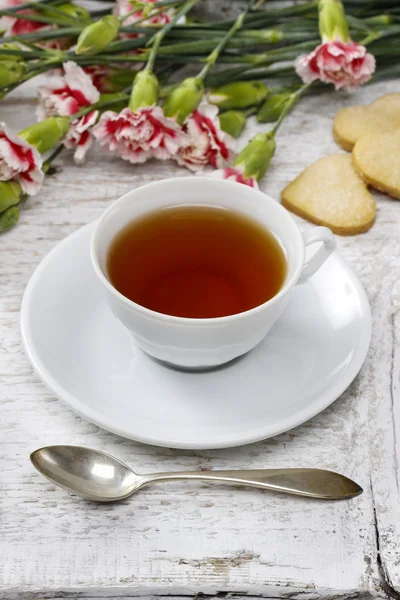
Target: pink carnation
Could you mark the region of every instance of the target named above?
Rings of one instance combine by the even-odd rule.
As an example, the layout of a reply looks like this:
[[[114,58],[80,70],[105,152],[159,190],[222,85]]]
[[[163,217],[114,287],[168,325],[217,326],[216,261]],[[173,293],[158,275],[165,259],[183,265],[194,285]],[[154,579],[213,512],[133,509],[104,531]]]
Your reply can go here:
[[[19,183],[23,192],[30,195],[34,195],[38,193],[43,181],[44,175],[41,169],[42,165],[42,159],[37,149],[18,136],[11,133],[8,129],[5,123],[0,123],[0,181],[7,181],[14,180]]]
[[[67,134],[64,140],[64,146],[69,149],[75,148],[74,157],[75,162],[79,164],[84,162],[85,156],[93,141],[93,137],[90,130],[95,124],[97,120],[99,112],[97,110],[89,113],[73,121]]]
[[[111,111],[106,111],[101,117],[93,132],[100,145],[107,147],[109,151],[116,153],[124,159],[132,163],[142,163],[153,157],[164,160],[173,157],[186,141],[186,137],[177,123],[173,120],[164,116],[162,109],[158,106],[142,107],[133,113],[128,107],[118,113]]]
[[[295,64],[297,73],[302,80],[307,83],[317,80],[327,83],[333,83],[337,91],[342,88],[350,90],[354,89],[371,79],[372,75],[375,70],[375,59],[373,55],[367,52],[365,47],[352,41],[346,42],[339,40],[322,43],[318,46],[308,55],[302,55],[297,58]]]
[[[34,10],[24,9],[17,12],[15,17],[13,16],[6,16],[0,17],[0,31],[5,31],[6,36],[22,35],[28,33],[32,33],[40,29],[47,29],[51,28],[51,25],[35,21],[31,21],[24,19],[18,19],[18,13],[26,15],[35,14]],[[0,0],[0,10],[6,10],[25,3],[25,0]]]
[[[93,83],[91,76],[75,63],[70,61],[63,64],[63,73],[54,75],[48,78],[47,85],[38,87],[39,103],[37,113],[39,120],[52,116],[71,116],[83,108],[97,102],[100,98],[100,93]],[[94,111],[73,121],[63,144],[68,148],[77,147],[74,157],[77,162],[83,162],[86,153],[92,142],[92,135],[89,128],[95,124],[99,112]]]
[[[115,91],[112,87],[110,87],[107,81],[107,76],[109,72],[109,68],[105,65],[94,65],[92,66],[88,66],[83,68],[84,72],[89,75],[95,88],[101,93],[107,93]]]
[[[64,74],[57,74],[48,78],[47,84],[38,88],[39,101],[38,114],[39,118],[45,118],[49,116],[69,116],[75,113],[84,107],[96,103],[100,98],[100,94],[98,90],[94,85],[90,76],[83,71],[84,70],[75,63],[70,61],[63,64]]]
[[[239,183],[246,185],[253,188],[258,189],[258,183],[256,179],[252,177],[246,178],[238,167],[227,167],[227,168],[215,170],[212,172],[211,177],[218,179],[222,179]]]
[[[191,170],[196,171],[203,169],[206,165],[211,165],[215,168],[220,168],[224,167],[231,157],[235,144],[235,140],[228,134],[221,129],[218,117],[218,108],[204,101],[202,101],[198,108],[185,122],[183,129],[188,136],[188,141],[186,145],[181,147],[175,158],[179,164],[185,166]]]

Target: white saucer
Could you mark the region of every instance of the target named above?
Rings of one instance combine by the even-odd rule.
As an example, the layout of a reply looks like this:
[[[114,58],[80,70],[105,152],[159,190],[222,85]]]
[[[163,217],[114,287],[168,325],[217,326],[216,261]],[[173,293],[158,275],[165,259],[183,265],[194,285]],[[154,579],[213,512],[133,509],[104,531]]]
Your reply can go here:
[[[250,443],[284,432],[306,421],[330,405],[351,383],[364,361],[370,341],[371,319],[367,298],[359,282],[343,259],[336,252],[309,282],[294,289],[288,307],[265,340],[249,354],[221,369],[205,373],[180,372],[160,364],[132,345],[131,338],[108,308],[90,263],[89,246],[93,225],[88,225],[58,244],[42,262],[30,280],[24,296],[21,312],[22,333],[26,351],[37,373],[51,391],[81,416],[114,433],[143,442],[168,447],[192,449],[222,448]]]

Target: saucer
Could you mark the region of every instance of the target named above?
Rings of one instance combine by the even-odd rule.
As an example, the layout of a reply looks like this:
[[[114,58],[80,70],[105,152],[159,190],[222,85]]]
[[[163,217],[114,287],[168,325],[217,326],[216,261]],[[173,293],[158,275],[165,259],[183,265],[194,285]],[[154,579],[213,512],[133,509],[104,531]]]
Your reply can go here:
[[[109,309],[90,262],[89,246],[94,223],[77,231],[57,245],[40,264],[27,286],[21,309],[22,336],[27,354],[36,372],[48,388],[79,415],[116,434],[145,443],[174,448],[193,449],[223,448],[251,443],[282,433],[301,424],[329,406],[352,382],[365,359],[371,336],[371,317],[368,301],[361,284],[343,259],[335,252],[307,283],[294,287],[288,306],[267,337],[251,352],[226,366],[207,372],[186,372],[171,368],[151,358],[134,345],[129,334]]]

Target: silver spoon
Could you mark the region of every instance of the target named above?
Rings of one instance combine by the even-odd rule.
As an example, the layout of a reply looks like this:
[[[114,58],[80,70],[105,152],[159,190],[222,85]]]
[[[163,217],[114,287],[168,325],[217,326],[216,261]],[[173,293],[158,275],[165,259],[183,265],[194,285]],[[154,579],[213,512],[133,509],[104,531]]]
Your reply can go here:
[[[40,473],[58,485],[73,493],[92,501],[103,502],[119,501],[126,498],[143,487],[154,482],[173,480],[195,480],[212,481],[249,486],[319,499],[330,500],[347,499],[361,494],[363,490],[358,484],[344,476],[328,470],[295,468],[286,469],[240,470],[161,473],[142,475],[136,474],[125,464],[116,458],[98,450],[78,446],[57,445],[39,448],[30,455],[31,462]]]

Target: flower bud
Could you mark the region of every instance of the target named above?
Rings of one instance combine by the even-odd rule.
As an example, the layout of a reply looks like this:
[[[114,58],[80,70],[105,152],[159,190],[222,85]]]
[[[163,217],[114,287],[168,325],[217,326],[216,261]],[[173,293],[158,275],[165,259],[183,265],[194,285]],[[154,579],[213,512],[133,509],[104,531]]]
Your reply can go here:
[[[91,19],[90,14],[86,9],[81,6],[69,2],[65,2],[65,3],[54,5],[58,12],[62,12],[65,16],[65,20],[66,24],[72,21],[81,21],[90,23]],[[50,17],[55,13],[43,6],[42,11],[43,14]],[[63,20],[63,17],[57,13],[57,18]]]
[[[129,108],[134,112],[139,108],[156,104],[158,97],[159,84],[157,78],[150,70],[145,69],[137,73],[133,85],[129,103]]]
[[[20,212],[18,206],[12,206],[0,214],[0,232],[3,232],[13,227],[17,222],[19,218],[19,214]]]
[[[268,88],[263,82],[253,81],[240,81],[227,84],[211,90],[208,95],[209,102],[218,106],[221,110],[238,109],[246,108],[258,104],[263,101],[269,92]]]
[[[277,121],[288,102],[291,97],[290,93],[286,92],[286,93],[277,94],[266,99],[259,109],[257,113],[257,121],[261,123],[266,123],[273,122]]]
[[[130,2],[132,9],[136,7],[137,6],[139,11],[140,10],[142,15],[141,18],[146,19],[149,17],[154,8],[152,5],[152,1],[148,2],[148,0],[143,0],[140,2]]]
[[[0,213],[2,213],[11,207],[19,203],[21,199],[22,191],[20,186],[18,182],[12,180],[4,182],[0,182]]]
[[[1,52],[2,49],[7,50],[21,51],[21,47],[17,44],[13,43],[5,43],[0,45],[0,61],[13,62],[23,62],[23,58],[21,56],[2,53]]]
[[[25,70],[24,63],[11,60],[12,61],[0,60],[0,88],[8,86],[13,84],[17,82],[21,79],[23,75]]]
[[[318,6],[319,10],[319,28],[321,37],[323,42],[337,40],[341,40],[345,42],[350,40],[349,28],[347,23],[343,6],[341,0],[319,0]]]
[[[259,181],[264,175],[267,170],[275,151],[276,145],[273,133],[271,132],[267,133],[261,133],[252,138],[245,148],[239,154],[234,162],[234,166],[240,168],[245,178],[254,178]]]
[[[32,125],[21,131],[18,135],[27,142],[36,148],[42,154],[50,150],[68,131],[70,125],[70,121],[68,117],[50,117],[36,124]]]
[[[392,16],[388,14],[379,14],[381,15],[376,15],[372,17],[366,18],[365,17],[364,21],[368,26],[387,26],[392,24],[395,22],[395,18]]]
[[[108,15],[88,25],[80,34],[77,43],[76,54],[97,54],[109,45],[118,35],[120,24],[119,20],[116,16]]]
[[[266,42],[271,44],[275,44],[281,42],[284,37],[284,33],[278,29],[261,29],[259,30],[248,30],[244,32],[245,36],[260,44],[264,44]]]
[[[163,108],[165,116],[172,118],[174,118],[181,126],[188,116],[196,109],[203,97],[204,91],[204,86],[203,81],[199,78],[194,78],[187,78],[170,93],[166,99]]]
[[[231,110],[223,113],[219,115],[219,118],[221,129],[236,139],[240,136],[246,124],[246,115],[241,111],[237,111]]]

